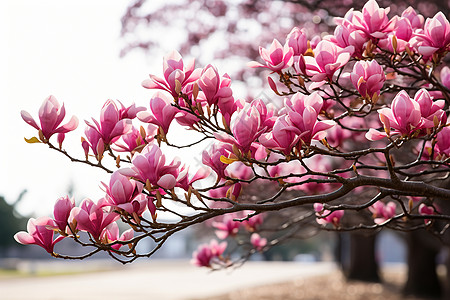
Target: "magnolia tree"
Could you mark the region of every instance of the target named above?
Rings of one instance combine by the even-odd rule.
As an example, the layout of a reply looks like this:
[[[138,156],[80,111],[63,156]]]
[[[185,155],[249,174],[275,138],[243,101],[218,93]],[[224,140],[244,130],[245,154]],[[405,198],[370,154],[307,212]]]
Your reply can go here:
[[[218,240],[237,238],[239,247],[245,250],[244,259],[250,254],[266,250],[288,238],[295,237],[302,228],[335,231],[378,230],[385,227],[405,231],[425,228],[444,240],[450,215],[446,213],[445,200],[450,197],[448,186],[450,147],[450,129],[447,125],[447,110],[450,99],[450,68],[441,65],[450,47],[450,24],[442,12],[427,20],[410,7],[397,16],[388,17],[389,9],[380,8],[375,0],[369,0],[361,11],[349,10],[343,18],[337,18],[334,34],[311,40],[301,28],[293,28],[282,43],[275,39],[268,48],[259,47],[260,60],[248,63],[248,67],[268,69],[267,82],[273,93],[271,104],[255,98],[251,103],[234,97],[229,75],[220,73],[212,64],[196,69],[193,61],[185,62],[176,50],[164,57],[162,77],[152,75],[142,83],[144,88],[156,90],[147,108],[108,100],[101,109],[100,118],[87,122],[81,145],[85,156],[77,157],[62,147],[65,136],[79,125],[76,116],[65,123],[65,108],[52,96],[46,98],[39,111],[39,123],[28,112],[22,111],[22,118],[39,132],[27,143],[42,143],[74,162],[101,169],[111,174],[109,182],[101,183],[106,195],[96,201],[84,199],[79,206],[66,195],[55,202],[53,217],[30,218],[27,231],[15,234],[18,243],[39,245],[55,258],[82,259],[103,251],[122,263],[131,262],[140,257],[149,257],[159,249],[170,236],[192,225],[205,222],[215,228]],[[226,241],[214,240],[199,247],[193,255],[193,263],[199,266],[218,268],[232,265]],[[180,159],[168,160],[165,152],[170,146],[185,153],[194,145],[211,142],[201,156],[202,166],[193,171]],[[182,144],[176,143],[169,133],[175,122],[196,133],[199,138]],[[63,239],[70,239],[87,250],[82,256],[56,252],[55,245]],[[137,246],[144,239],[153,240],[154,248],[142,253]],[[130,229],[120,232],[118,222],[125,224]],[[269,218],[277,214],[282,218]]]

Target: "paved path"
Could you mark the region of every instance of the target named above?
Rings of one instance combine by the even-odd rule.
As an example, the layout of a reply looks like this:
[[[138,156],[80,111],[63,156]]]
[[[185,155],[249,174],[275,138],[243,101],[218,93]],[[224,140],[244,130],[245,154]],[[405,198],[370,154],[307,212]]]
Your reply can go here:
[[[334,265],[330,263],[268,262],[249,262],[237,269],[213,272],[195,267],[184,261],[154,261],[147,263],[140,263],[130,266],[126,266],[110,271],[72,275],[7,279],[0,280],[0,300],[81,300],[100,299],[116,300],[129,299],[184,300],[206,297],[221,294],[242,288],[279,282],[318,275],[325,274],[335,269]]]

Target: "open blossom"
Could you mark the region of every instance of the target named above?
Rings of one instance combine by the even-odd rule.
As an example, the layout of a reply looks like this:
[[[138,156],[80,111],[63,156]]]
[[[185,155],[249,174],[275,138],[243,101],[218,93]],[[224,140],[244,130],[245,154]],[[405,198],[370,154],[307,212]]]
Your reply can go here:
[[[315,203],[314,205],[314,209],[316,213],[317,218],[316,219],[317,223],[323,225],[329,224],[333,224],[334,226],[338,226],[341,218],[343,217],[345,211],[341,210],[329,211],[330,210],[323,209],[323,204],[321,203]]]
[[[290,47],[288,43],[283,46],[278,40],[274,39],[269,49],[266,49],[262,47],[259,48],[259,52],[261,57],[264,61],[265,65],[254,61],[249,63],[248,62],[248,66],[253,68],[256,67],[264,67],[269,69],[275,72],[280,72],[281,70],[292,66],[293,60],[294,50]]]
[[[411,24],[413,29],[417,29],[422,28],[422,27],[424,23],[424,17],[421,15],[416,13],[416,11],[410,5],[409,7],[405,9],[402,13],[401,17],[406,18],[410,21]]]
[[[121,136],[121,139],[115,142],[115,143],[112,147],[113,151],[124,152],[129,152],[133,154],[136,152],[140,152],[146,144],[151,143],[154,139],[154,137],[157,133],[158,127],[153,124],[148,124],[147,129],[144,133],[134,127],[127,133]]]
[[[326,40],[321,40],[314,50],[314,57],[308,56],[304,57],[305,62],[306,74],[311,77],[311,80],[317,83],[323,84],[325,80],[331,81],[335,72],[346,64],[354,51],[354,47],[350,46],[343,48],[336,46],[336,44]],[[310,88],[312,89],[319,86],[319,84],[315,84]]]
[[[125,209],[125,207],[121,207],[122,205],[126,205],[131,203],[131,201],[141,194],[143,188],[143,184],[119,173],[119,171],[115,171],[112,175],[108,185],[102,182],[106,192],[106,201],[111,204]]]
[[[197,266],[202,267],[212,267],[213,264],[220,264],[223,260],[222,256],[227,246],[227,242],[222,242],[219,244],[216,240],[212,240],[209,244],[203,244],[198,247],[196,251],[193,252],[193,257],[191,263]]]
[[[371,99],[376,94],[379,96],[381,88],[382,88],[386,78],[383,68],[378,64],[376,60],[369,61],[359,61],[355,64],[353,68],[353,72],[350,74],[350,78],[354,87],[357,89],[361,96],[367,99]]]
[[[227,168],[228,164],[223,163],[220,159],[221,155],[227,157],[232,151],[232,145],[225,143],[218,143],[212,145],[208,151],[204,150],[202,154],[202,163],[208,166],[217,174],[218,178],[225,178],[225,169]]]
[[[235,236],[238,232],[239,229],[241,225],[241,221],[235,221],[234,218],[236,216],[230,215],[225,215],[225,217],[221,220],[223,221],[217,222],[217,221],[212,223],[212,226],[217,229],[215,232],[218,238],[224,240],[222,239],[226,239],[229,236]]]
[[[217,69],[211,65],[207,65],[203,70],[198,82],[199,87],[202,89],[203,95],[199,95],[199,98],[204,98],[210,106],[216,105],[223,99],[227,99],[232,97],[232,91],[230,87],[231,83],[230,77],[226,73],[221,77],[219,74]]]
[[[134,237],[134,233],[133,229],[129,229],[124,232],[119,236],[119,228],[116,222],[114,222],[105,227],[100,237],[100,241],[105,244],[114,243],[112,242],[119,241],[127,241],[133,238]],[[112,245],[111,248],[118,250],[121,248],[122,244],[117,243],[117,244]]]
[[[72,131],[76,129],[78,125],[78,119],[73,115],[69,122],[65,124],[60,126],[65,116],[65,109],[64,104],[61,106],[55,97],[51,95],[44,100],[39,110],[39,117],[40,125],[38,125],[31,115],[27,112],[23,110],[21,112],[21,116],[24,121],[38,130],[41,130],[44,138],[48,140],[53,134],[58,133],[66,133]]]
[[[326,130],[334,126],[334,122],[330,120],[318,121],[317,119],[322,109],[323,103],[322,97],[316,92],[313,93],[307,96],[299,92],[289,99],[285,99],[285,106],[289,119],[293,125],[301,131],[301,138],[304,143],[309,145],[313,139],[316,140],[322,140],[326,135],[325,129]]]
[[[58,242],[62,240],[65,236],[60,236],[54,239],[54,232],[51,228],[57,227],[55,221],[48,217],[41,217],[36,219],[30,218],[27,224],[27,232],[21,231],[15,234],[14,237],[16,241],[22,244],[35,244],[39,246],[44,248],[47,252],[51,254],[53,253],[54,245]]]
[[[153,186],[159,186],[165,189],[171,189],[175,187],[177,178],[179,173],[178,167],[181,165],[180,161],[176,160],[172,161],[170,164],[166,164],[166,159],[160,148],[154,144],[148,144],[142,151],[134,156],[132,160],[132,166],[129,168],[124,168],[117,170],[123,175],[134,178],[143,182],[147,182],[147,179]]]
[[[364,32],[360,30],[356,30],[350,26],[338,25],[335,29],[333,35],[324,36],[324,40],[328,40],[341,48],[347,48],[348,46],[352,46],[354,51],[351,52],[352,56],[361,57],[365,49],[365,44],[368,40],[367,36]]]
[[[70,218],[76,219],[77,225],[77,229],[88,232],[92,235],[94,239],[98,240],[103,230],[110,224],[119,218],[119,215],[116,213],[108,211],[103,208],[105,200],[101,198],[97,204],[90,199],[86,198],[81,203],[80,207],[76,207],[72,209]]]
[[[255,233],[253,233],[250,238],[251,243],[253,247],[254,248],[258,251],[262,251],[263,249],[267,244],[267,239],[265,238],[261,238],[261,236],[259,234]]]
[[[103,106],[101,110],[100,117],[100,122],[92,118],[93,124],[87,121],[86,122],[87,125],[97,131],[105,144],[111,144],[118,140],[121,136],[129,131],[132,127],[131,119],[122,119],[120,111],[115,102],[111,100],[107,100]]]
[[[57,200],[54,206],[54,212],[53,210],[54,220],[58,228],[64,233],[67,225],[71,210],[75,207],[74,199],[67,196],[57,199]]]
[[[167,134],[171,123],[178,111],[178,109],[171,105],[171,100],[162,93],[158,92],[153,95],[150,101],[150,107],[151,113],[147,111],[139,112],[137,115],[138,119],[143,122],[150,123],[154,124],[158,126],[163,130],[164,134]]]
[[[386,221],[395,216],[396,210],[396,203],[391,201],[390,202],[386,204],[380,201],[379,201],[375,203],[368,209],[372,212],[375,224],[380,224]]]
[[[236,115],[232,121],[231,126],[231,130],[234,136],[230,136],[226,134],[214,133],[215,137],[219,140],[223,142],[236,145],[240,149],[244,155],[248,153],[253,142],[264,132],[265,128],[261,128],[261,118],[259,112],[256,107],[248,105]]]
[[[150,74],[150,79],[147,79],[142,82],[143,87],[150,89],[161,89],[167,91],[176,99],[178,99],[179,94],[184,87],[195,82],[199,77],[202,69],[195,69],[195,61],[191,60],[185,65],[181,56],[177,51],[173,51],[165,56],[163,62],[163,67],[164,79]]]
[[[424,57],[431,57],[434,53],[448,51],[450,46],[450,23],[442,12],[438,12],[432,19],[428,18],[425,22],[423,30],[420,30],[415,32],[411,42],[417,49],[420,54],[424,55]]]
[[[444,100],[433,101],[431,96],[427,90],[421,88],[415,95],[414,99],[410,98],[406,91],[402,90],[395,97],[391,104],[391,108],[383,108],[378,110],[380,120],[385,128],[385,132],[379,132],[372,128],[366,133],[366,138],[373,141],[380,139],[389,135],[397,135],[395,134],[409,136],[418,131],[436,126],[435,122],[445,124],[447,119],[445,112],[441,109],[444,107]]]
[[[289,119],[287,115],[284,115],[277,118],[271,132],[265,133],[260,136],[259,140],[261,144],[270,149],[282,151],[284,155],[288,156],[291,152],[292,148],[298,143],[301,137],[301,130],[295,127]]]

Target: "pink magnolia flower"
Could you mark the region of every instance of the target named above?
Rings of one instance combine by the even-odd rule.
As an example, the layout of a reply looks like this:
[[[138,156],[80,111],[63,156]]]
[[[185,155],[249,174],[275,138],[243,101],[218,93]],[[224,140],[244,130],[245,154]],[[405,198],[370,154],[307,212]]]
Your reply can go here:
[[[84,150],[86,158],[87,159],[88,158],[89,150],[91,149],[98,161],[100,161],[103,155],[105,148],[105,144],[99,132],[95,128],[91,127],[87,126],[89,127],[86,127],[85,132],[86,139],[82,138],[82,146]]]
[[[259,234],[255,233],[253,233],[250,238],[251,243],[254,249],[255,249],[258,251],[262,251],[263,249],[267,244],[267,239],[265,238],[261,238]]]
[[[450,68],[448,66],[444,66],[441,70],[440,74],[440,78],[442,83],[446,88],[450,89]]]
[[[419,103],[410,98],[406,91],[402,90],[397,94],[393,100],[390,108],[383,108],[378,110],[380,121],[383,123],[386,133],[381,133],[372,128],[366,133],[366,137],[370,140],[377,140],[382,138],[387,135],[393,135],[397,134],[409,136],[417,130],[421,129],[422,119]]]
[[[292,148],[298,143],[300,139],[302,134],[300,130],[292,124],[292,123],[286,114],[277,118],[271,132],[262,134],[259,138],[260,143],[266,147],[270,149],[277,150],[281,151],[284,155],[288,156],[291,152]]]
[[[122,135],[127,133],[132,127],[131,119],[121,119],[121,115],[120,111],[114,101],[108,99],[103,106],[101,110],[100,118],[100,122],[99,122],[92,118],[93,124],[87,121],[86,120],[86,124],[98,132],[104,143],[108,145],[113,143],[119,139]]]
[[[185,66],[181,55],[177,51],[173,51],[165,56],[163,62],[163,67],[164,79],[150,74],[150,79],[147,79],[142,82],[143,87],[150,89],[161,89],[169,92],[177,100],[182,89],[188,85],[193,83],[200,77],[201,69],[195,69],[195,61],[191,60]]]
[[[119,241],[127,241],[133,238],[134,237],[134,233],[133,229],[128,229],[128,230],[124,232],[119,236],[119,228],[116,222],[114,222],[105,227],[100,237],[100,241],[105,244],[114,243],[112,242]],[[121,248],[122,244],[116,243],[118,244],[111,245],[111,248],[118,250]]]
[[[119,119],[132,119],[136,118],[137,113],[141,111],[145,111],[147,109],[144,107],[136,107],[136,105],[134,103],[131,105],[127,107],[125,107],[120,101],[116,101],[120,104],[120,108],[118,108],[119,115]]]
[[[351,46],[354,47],[354,51],[352,52],[352,56],[361,57],[365,49],[365,44],[369,39],[363,31],[354,29],[352,26],[348,26],[338,25],[335,30],[333,35],[324,36],[324,40],[328,40],[341,48],[352,49],[347,47]]]
[[[222,99],[227,99],[232,97],[232,91],[230,87],[231,83],[230,77],[225,73],[222,78],[215,67],[211,65],[207,65],[203,70],[198,82],[199,87],[201,88],[203,93],[203,97],[199,95],[200,99],[204,97],[207,102],[210,106],[215,105]]]
[[[359,61],[355,64],[353,68],[353,72],[350,74],[350,78],[354,86],[362,96],[367,99],[372,99],[375,94],[379,97],[381,88],[382,88],[386,78],[383,68],[378,64],[376,60],[369,61],[371,62],[363,61]]]
[[[331,81],[335,72],[346,64],[354,51],[354,47],[350,46],[343,48],[336,46],[336,44],[326,40],[321,40],[314,50],[315,57],[308,56],[304,57],[306,70],[306,75],[311,76],[311,80],[315,82],[310,88],[313,89],[323,84],[325,80]]]
[[[444,157],[450,157],[450,127],[445,127],[440,131],[438,132],[436,140],[436,144],[435,151]]]
[[[242,109],[244,106],[244,101],[242,100],[236,100],[232,97],[227,97],[229,98],[222,98],[218,103],[219,111],[222,115],[225,122],[229,127],[230,125],[231,119],[233,115],[238,109]]]
[[[21,112],[21,116],[24,121],[38,130],[41,130],[44,137],[47,141],[53,134],[58,133],[66,133],[72,131],[76,129],[78,125],[78,119],[73,115],[69,122],[64,125],[59,126],[63,120],[65,116],[65,109],[64,104],[61,106],[55,97],[51,95],[44,100],[39,110],[39,117],[40,125],[38,125],[31,115],[27,112],[23,110]]]
[[[241,222],[233,220],[237,216],[231,215],[225,215],[221,222],[214,222],[213,221],[212,226],[217,229],[215,232],[218,238],[223,240],[227,238],[229,236],[235,236],[238,232],[239,229],[241,225]]]
[[[321,203],[315,203],[314,205],[314,209],[316,213],[317,218],[316,219],[317,223],[323,225],[329,224],[333,224],[334,226],[338,226],[341,218],[342,218],[344,214],[344,210],[337,210],[332,212],[323,208],[323,204]]]
[[[289,119],[293,125],[301,131],[301,139],[304,143],[309,145],[313,139],[316,140],[322,140],[326,135],[325,129],[326,130],[334,126],[335,124],[332,120],[318,121],[317,119],[322,109],[323,103],[322,97],[316,92],[313,93],[307,96],[298,92],[291,99],[285,98],[285,105]]]
[[[117,170],[123,175],[134,178],[142,182],[147,182],[147,179],[152,185],[161,187],[165,189],[170,189],[174,188],[177,182],[176,179],[179,173],[178,167],[180,166],[180,161],[176,160],[172,161],[170,164],[166,164],[166,159],[160,148],[154,144],[148,144],[142,151],[134,156],[132,160],[132,166],[129,168],[124,168]]]
[[[233,144],[237,146],[242,152],[245,156],[248,153],[252,144],[263,132],[265,128],[261,129],[261,118],[258,110],[253,106],[248,105],[240,111],[232,121],[231,126],[231,130],[234,136],[232,137],[226,134],[214,133],[215,137],[219,140],[223,142]]]
[[[424,17],[421,15],[416,13],[416,11],[410,5],[408,8],[403,11],[401,17],[406,18],[410,21],[411,24],[413,29],[417,29],[422,28],[422,27],[424,23]]]
[[[246,228],[249,232],[253,232],[262,224],[264,219],[263,214],[252,215],[247,221],[247,219],[243,221],[243,223]],[[244,211],[243,214],[244,214],[244,218],[248,216],[249,215],[255,213],[252,211]]]
[[[99,240],[101,234],[104,229],[111,223],[118,219],[119,215],[116,213],[105,210],[103,208],[105,200],[101,198],[97,204],[90,199],[86,198],[81,203],[80,207],[76,207],[72,209],[71,214],[71,218],[75,219],[77,223],[77,229],[88,232],[92,235],[94,239]]]
[[[436,125],[434,123],[436,118],[442,125],[446,123],[447,119],[446,115],[443,109],[445,105],[445,100],[441,100],[433,101],[432,97],[429,92],[425,89],[420,89],[415,95],[413,100],[419,104],[422,118],[422,128],[432,128]]]
[[[208,151],[204,150],[202,154],[202,163],[208,166],[217,174],[219,179],[225,178],[225,170],[229,164],[223,163],[220,159],[222,155],[228,158],[230,153],[232,153],[232,148],[230,144],[224,143],[218,143],[212,145]]]
[[[190,187],[191,187],[193,183],[199,180],[204,179],[208,177],[210,173],[210,170],[205,168],[200,167],[194,175],[189,180],[189,167],[183,166],[180,169],[176,180],[177,182],[176,186],[181,188],[188,192],[189,188]]]
[[[420,54],[424,55],[424,57],[431,57],[434,53],[448,51],[450,44],[450,24],[446,17],[442,12],[438,12],[432,19],[428,18],[426,19],[423,31],[418,31],[414,33],[415,37],[411,38],[414,40],[410,43],[414,44]]]
[[[395,216],[396,210],[396,203],[391,201],[390,202],[386,204],[380,201],[379,201],[375,203],[368,209],[372,212],[375,224],[380,224],[390,219]]]
[[[422,215],[433,215],[435,214],[435,210],[433,206],[429,206],[423,203],[422,202],[419,206],[419,214]],[[432,220],[430,219],[424,219],[424,221],[426,224],[430,222]]]
[[[397,22],[397,27],[384,39],[380,40],[378,44],[381,48],[386,49],[392,52],[399,53],[405,51],[407,46],[410,48],[409,42],[413,34],[413,28],[408,18],[399,18]]]
[[[132,155],[136,152],[140,152],[146,144],[151,143],[154,139],[154,137],[157,133],[158,127],[153,124],[148,124],[147,129],[144,134],[145,138],[142,136],[141,132],[134,127],[127,133],[121,136],[121,138],[117,141],[115,143],[112,147],[113,150],[120,152],[130,152]]]
[[[59,198],[58,198],[54,206],[54,212],[53,210],[54,220],[58,228],[64,233],[67,225],[71,210],[75,207],[74,199],[67,196]]]
[[[275,122],[276,118],[275,114],[275,110],[274,106],[269,103],[267,106],[262,99],[256,99],[252,101],[250,105],[258,110],[260,118],[260,129],[265,129],[265,131],[270,131],[273,126]]]
[[[171,105],[171,100],[162,93],[158,92],[153,95],[150,101],[150,107],[151,113],[147,111],[138,112],[137,118],[143,122],[150,123],[154,124],[158,126],[163,130],[164,134],[167,134],[171,123],[178,111],[178,109]]]
[[[47,252],[51,254],[53,253],[54,245],[58,242],[62,240],[65,236],[60,236],[54,239],[54,231],[52,228],[58,227],[55,221],[48,217],[41,217],[37,219],[30,218],[27,224],[27,232],[21,231],[15,234],[14,238],[18,243],[25,244],[35,244],[39,246],[44,248]]]
[[[296,56],[303,55],[308,49],[308,45],[307,43],[308,41],[305,30],[294,27],[288,35],[286,39],[286,44],[293,49],[293,55]]]
[[[269,69],[275,72],[281,72],[281,70],[292,66],[293,60],[294,51],[287,42],[283,47],[278,40],[274,39],[269,49],[268,50],[259,46],[259,51],[261,58],[265,61],[265,65],[262,64],[255,61],[248,63],[248,66],[253,68],[258,67],[264,67]]]
[[[194,251],[193,256],[191,263],[197,266],[202,267],[212,267],[212,265],[216,263],[220,264],[222,260],[222,256],[227,246],[227,242],[223,242],[219,244],[216,240],[212,240],[209,244],[203,244],[198,247],[196,251]]]
[[[107,203],[117,207],[125,210],[131,214],[134,212],[141,213],[145,210],[147,197],[141,193],[143,189],[143,184],[132,179],[130,179],[126,176],[122,175],[119,171],[115,171],[111,176],[109,186],[102,182],[103,187],[104,186],[107,196],[105,199]],[[138,201],[133,201],[135,199]],[[136,199],[139,196],[139,199]]]

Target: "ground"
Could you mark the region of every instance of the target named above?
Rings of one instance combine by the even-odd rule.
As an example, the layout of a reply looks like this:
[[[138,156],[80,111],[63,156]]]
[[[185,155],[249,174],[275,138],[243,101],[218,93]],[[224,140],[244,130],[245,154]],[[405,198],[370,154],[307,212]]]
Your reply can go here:
[[[384,283],[366,283],[354,281],[347,282],[338,270],[329,275],[324,275],[290,281],[282,283],[266,285],[253,288],[243,289],[219,296],[215,297],[209,297],[208,300],[271,300],[275,299],[292,300],[328,300],[330,299],[337,300],[425,300],[423,298],[407,297],[403,297],[401,293],[401,288],[405,279],[405,273],[398,271],[383,272]]]

